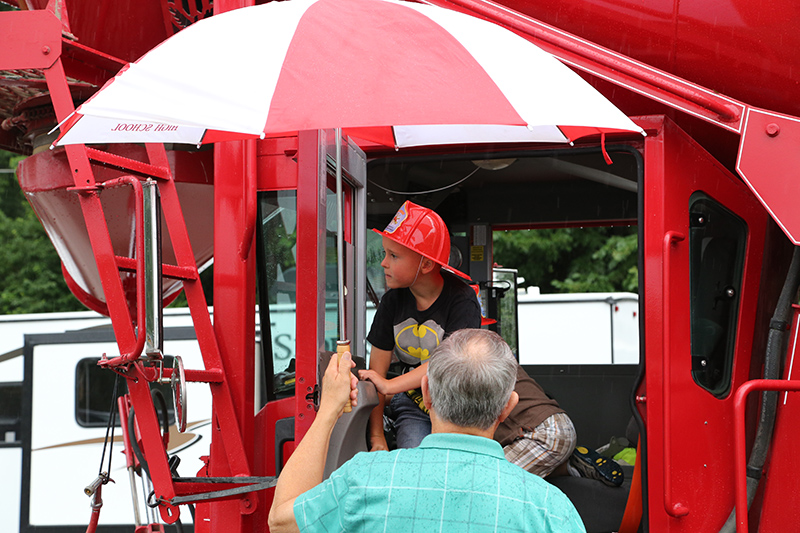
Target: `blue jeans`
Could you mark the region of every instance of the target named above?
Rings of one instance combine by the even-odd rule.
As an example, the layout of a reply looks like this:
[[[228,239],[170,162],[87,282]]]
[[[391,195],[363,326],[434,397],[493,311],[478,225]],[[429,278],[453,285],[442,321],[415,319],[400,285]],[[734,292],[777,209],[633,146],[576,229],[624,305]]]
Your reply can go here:
[[[396,431],[396,444],[397,448],[413,448],[418,446],[424,437],[431,433],[431,423],[429,415],[422,411],[413,400],[404,393],[394,394],[391,400],[390,405],[391,413],[395,423]]]

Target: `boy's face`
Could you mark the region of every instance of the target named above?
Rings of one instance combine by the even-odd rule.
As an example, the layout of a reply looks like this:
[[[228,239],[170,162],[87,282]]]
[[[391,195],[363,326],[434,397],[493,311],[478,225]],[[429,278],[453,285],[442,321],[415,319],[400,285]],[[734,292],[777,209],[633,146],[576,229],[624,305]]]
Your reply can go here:
[[[385,252],[385,256],[381,264],[384,270],[386,285],[389,289],[410,287],[416,279],[422,258],[420,254],[404,246],[399,244],[383,235],[382,240],[383,248]]]

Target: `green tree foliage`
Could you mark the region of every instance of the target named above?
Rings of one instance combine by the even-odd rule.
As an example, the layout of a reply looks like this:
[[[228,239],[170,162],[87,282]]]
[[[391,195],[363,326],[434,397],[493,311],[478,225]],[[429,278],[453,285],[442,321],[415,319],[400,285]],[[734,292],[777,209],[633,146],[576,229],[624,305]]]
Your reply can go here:
[[[59,258],[40,223],[19,187],[14,173],[0,171],[0,314],[10,314],[85,310],[82,304],[72,295],[63,279]],[[0,170],[15,169],[17,164],[23,157],[0,150]]]
[[[563,228],[494,232],[493,241],[495,262],[506,267],[518,269],[520,276],[525,277],[525,286],[539,286],[543,293],[638,291],[638,267],[636,227],[587,227],[583,228]]]
[[[538,285],[543,292],[590,292],[623,291],[638,292],[637,241],[636,227],[589,227],[494,232],[494,255],[496,263],[518,270],[527,285]],[[82,304],[70,293],[62,277],[59,258],[19,186],[14,173],[2,172],[0,178],[0,314],[84,310]],[[295,266],[291,248],[295,236],[276,234],[268,248],[279,255],[278,261],[284,269]],[[0,150],[0,170],[14,169],[22,157]],[[210,269],[201,276],[209,303],[213,294],[211,284],[212,273]],[[173,305],[187,305],[182,295]]]

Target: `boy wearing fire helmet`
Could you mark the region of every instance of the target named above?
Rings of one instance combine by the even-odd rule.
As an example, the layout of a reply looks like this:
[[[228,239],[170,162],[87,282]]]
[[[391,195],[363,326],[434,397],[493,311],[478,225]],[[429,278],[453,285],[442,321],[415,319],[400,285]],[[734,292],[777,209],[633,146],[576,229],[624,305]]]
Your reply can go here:
[[[446,265],[451,251],[448,229],[440,216],[431,210],[406,200],[384,231],[373,230],[381,235],[385,256],[382,263],[388,290],[381,300],[367,338],[372,345],[368,370],[359,371],[361,378],[372,381],[379,393],[380,402],[370,416],[370,447],[372,451],[388,449],[383,427],[385,395],[393,395],[390,405],[395,421],[398,448],[416,447],[431,430],[430,418],[423,404],[419,387],[427,369],[428,360],[445,337],[457,330],[481,327],[481,310],[475,293],[469,285],[457,279],[470,277]],[[386,378],[393,354],[403,367],[403,373],[390,381]]]

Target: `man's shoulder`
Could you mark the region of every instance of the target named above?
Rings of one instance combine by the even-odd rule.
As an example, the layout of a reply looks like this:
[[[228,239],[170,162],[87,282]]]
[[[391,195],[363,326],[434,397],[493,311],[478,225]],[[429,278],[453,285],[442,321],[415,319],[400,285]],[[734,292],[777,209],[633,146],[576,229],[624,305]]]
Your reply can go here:
[[[526,504],[536,508],[547,509],[547,513],[550,517],[569,522],[573,521],[577,515],[574,506],[567,496],[557,487],[538,476],[527,471],[511,463],[504,463],[502,468],[506,475],[501,475],[503,479],[499,484],[507,497],[517,498]]]
[[[351,458],[341,465],[338,469],[334,471],[334,474],[347,475],[354,473],[359,475],[363,474],[365,468],[380,468],[386,465],[391,465],[396,462],[398,454],[406,450],[394,450],[390,451],[384,451],[362,452],[357,453]]]
[[[384,469],[392,469],[399,465],[406,465],[413,462],[426,461],[437,455],[446,453],[446,451],[434,448],[419,447],[405,448],[386,451],[359,452],[333,472],[346,476],[354,475],[363,476],[368,469],[374,474]],[[397,472],[402,476],[408,472]]]

